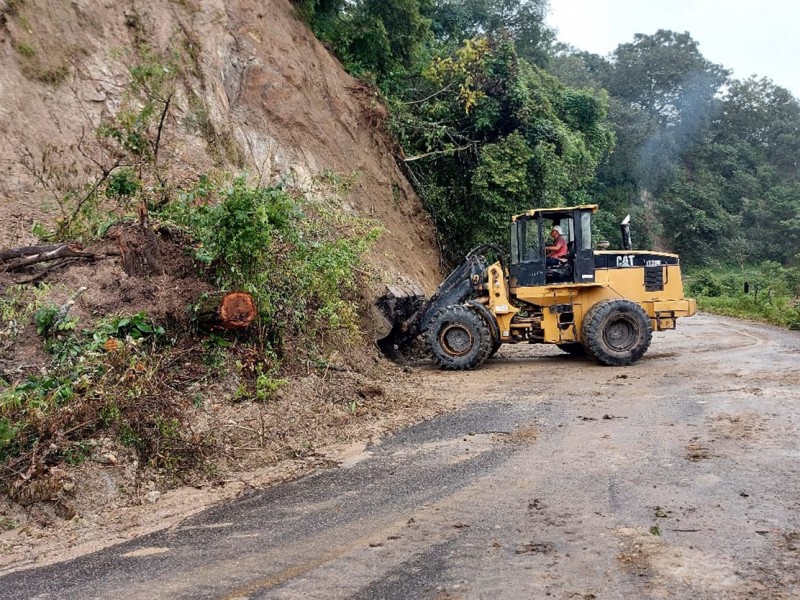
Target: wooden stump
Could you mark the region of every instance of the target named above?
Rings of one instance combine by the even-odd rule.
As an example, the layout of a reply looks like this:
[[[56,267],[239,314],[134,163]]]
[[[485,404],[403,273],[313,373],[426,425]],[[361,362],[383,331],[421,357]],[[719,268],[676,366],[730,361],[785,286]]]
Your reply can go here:
[[[115,238],[120,252],[122,267],[125,273],[130,276],[163,275],[163,268],[161,264],[161,255],[158,237],[154,231],[148,227],[139,225],[121,228],[116,233]]]

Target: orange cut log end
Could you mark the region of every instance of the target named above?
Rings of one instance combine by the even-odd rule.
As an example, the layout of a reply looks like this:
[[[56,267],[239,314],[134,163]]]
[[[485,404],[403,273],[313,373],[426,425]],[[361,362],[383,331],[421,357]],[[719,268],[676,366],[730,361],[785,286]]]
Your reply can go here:
[[[240,329],[248,327],[255,319],[257,315],[257,311],[255,303],[251,295],[245,292],[229,292],[223,297],[219,308],[219,316],[220,320],[218,326],[225,329]]]

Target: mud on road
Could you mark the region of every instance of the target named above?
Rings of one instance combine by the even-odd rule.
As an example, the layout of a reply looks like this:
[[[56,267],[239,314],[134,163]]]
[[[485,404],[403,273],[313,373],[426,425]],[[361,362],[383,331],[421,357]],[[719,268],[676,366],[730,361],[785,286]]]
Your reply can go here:
[[[454,410],[339,454],[340,467],[252,494],[176,523],[173,527],[72,561],[13,573],[0,578],[4,598],[117,597],[123,585],[128,598],[432,598],[800,598],[800,404],[800,335],[740,321],[700,315],[680,322],[678,331],[657,335],[646,358],[629,368],[607,368],[539,346],[502,348],[497,358],[473,373],[448,373],[421,365],[420,392],[447,400]]]

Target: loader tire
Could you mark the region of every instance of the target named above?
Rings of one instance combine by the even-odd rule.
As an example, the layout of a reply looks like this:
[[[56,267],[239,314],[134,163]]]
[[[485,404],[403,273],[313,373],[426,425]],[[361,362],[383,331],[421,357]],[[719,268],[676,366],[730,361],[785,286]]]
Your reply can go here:
[[[475,368],[487,360],[492,348],[492,337],[484,320],[476,311],[466,305],[452,305],[440,310],[427,332],[426,340],[428,348],[436,364],[443,370],[467,370]]]
[[[466,304],[478,313],[483,319],[488,329],[491,340],[491,347],[487,356],[487,360],[493,357],[501,347],[502,343],[500,337],[500,331],[497,322],[491,312],[483,305],[473,300]]]
[[[582,330],[583,345],[589,355],[599,363],[609,366],[621,366],[633,364],[641,358],[649,347],[652,335],[650,319],[641,306],[632,301],[619,299],[600,301],[589,309],[583,321]]]

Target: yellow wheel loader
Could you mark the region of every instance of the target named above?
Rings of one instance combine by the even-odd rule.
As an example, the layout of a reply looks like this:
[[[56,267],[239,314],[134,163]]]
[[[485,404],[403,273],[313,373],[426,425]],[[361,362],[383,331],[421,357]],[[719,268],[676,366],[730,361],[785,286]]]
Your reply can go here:
[[[684,298],[678,255],[651,251],[631,250],[628,218],[622,224],[623,250],[593,249],[592,221],[597,205],[582,205],[568,208],[536,209],[512,217],[510,253],[492,244],[473,249],[461,264],[443,281],[434,295],[427,300],[416,286],[392,286],[377,304],[393,325],[388,335],[377,342],[379,347],[388,357],[401,353],[417,336],[424,335],[429,352],[441,369],[462,370],[477,368],[505,343],[550,343],[571,354],[586,354],[603,365],[617,366],[634,364],[649,348],[652,331],[675,329],[677,318],[696,313],[696,301]],[[547,236],[557,225],[567,243],[567,254],[558,259],[548,258]],[[484,255],[492,253],[501,258],[491,265]]]

